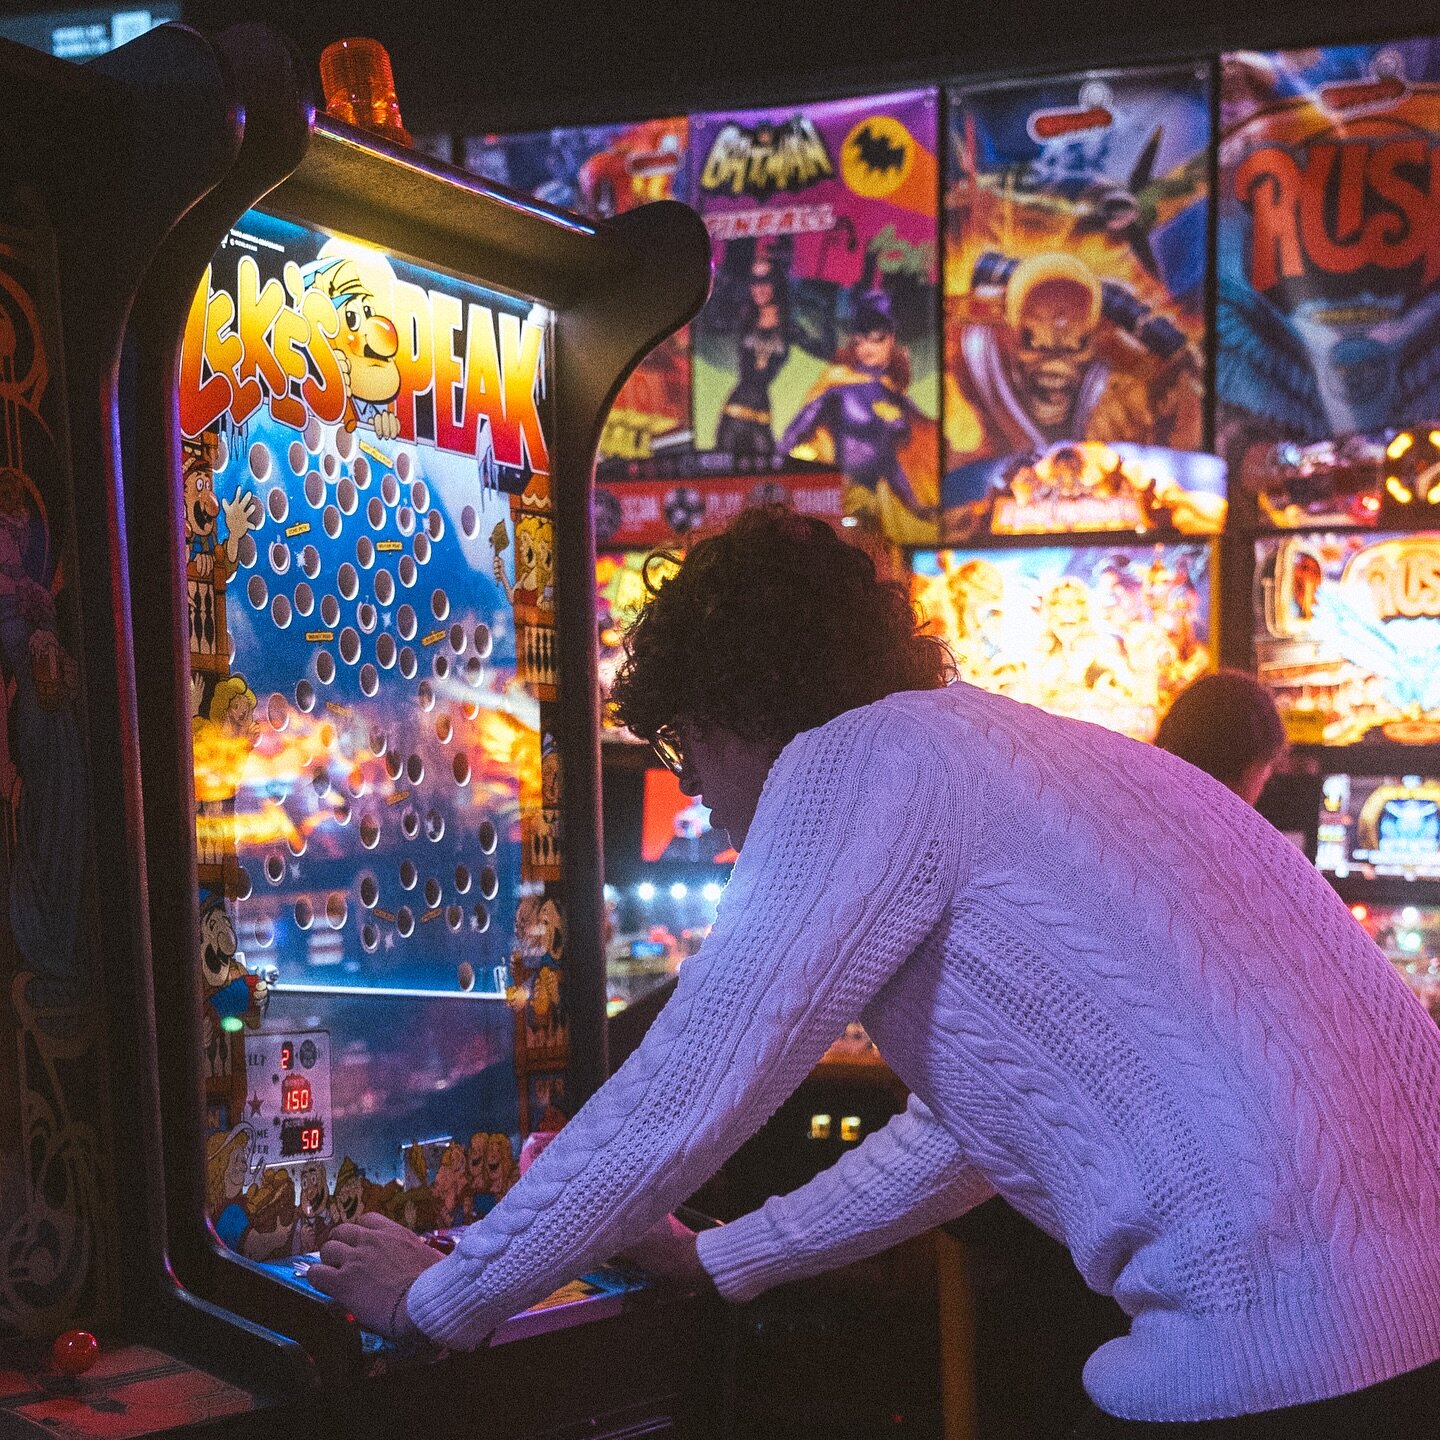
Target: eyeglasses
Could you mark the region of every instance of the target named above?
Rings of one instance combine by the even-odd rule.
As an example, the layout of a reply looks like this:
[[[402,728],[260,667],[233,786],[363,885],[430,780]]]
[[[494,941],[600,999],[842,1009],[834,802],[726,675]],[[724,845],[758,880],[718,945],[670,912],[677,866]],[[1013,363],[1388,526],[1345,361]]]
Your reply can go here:
[[[678,733],[671,726],[661,726],[651,738],[652,748],[663,765],[677,777],[683,772],[684,760]]]

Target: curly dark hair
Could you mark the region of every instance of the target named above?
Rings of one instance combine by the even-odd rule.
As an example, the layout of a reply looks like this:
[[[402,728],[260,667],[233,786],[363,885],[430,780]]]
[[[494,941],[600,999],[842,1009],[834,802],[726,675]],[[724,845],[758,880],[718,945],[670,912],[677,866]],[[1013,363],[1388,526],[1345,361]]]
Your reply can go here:
[[[1257,680],[1240,671],[1224,669],[1201,677],[1175,698],[1155,737],[1156,746],[1182,758],[1228,786],[1237,784],[1251,764],[1275,762],[1286,747],[1286,733],[1273,697]]]
[[[943,641],[921,629],[902,585],[879,581],[871,557],[846,543],[823,521],[798,515],[777,504],[744,511],[722,534],[700,541],[679,563],[679,572],[648,587],[653,597],[626,631],[624,661],[610,691],[612,717],[646,739],[678,721],[722,727],[750,740],[782,746],[796,735],[896,691],[938,689],[954,677],[954,664]]]

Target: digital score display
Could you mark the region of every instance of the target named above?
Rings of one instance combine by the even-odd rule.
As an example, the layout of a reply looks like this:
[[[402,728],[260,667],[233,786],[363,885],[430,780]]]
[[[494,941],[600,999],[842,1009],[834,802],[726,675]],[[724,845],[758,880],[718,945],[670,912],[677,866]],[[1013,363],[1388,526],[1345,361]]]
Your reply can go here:
[[[1316,866],[1322,871],[1342,879],[1347,877],[1440,880],[1440,779],[1418,775],[1380,777],[1333,774],[1324,777],[1317,835]]]
[[[329,1158],[332,1152],[331,1051],[329,1031],[317,1030],[268,1034],[263,1032],[247,1036],[246,1053],[248,1080],[245,1122],[253,1128],[255,1149],[269,1165]]]

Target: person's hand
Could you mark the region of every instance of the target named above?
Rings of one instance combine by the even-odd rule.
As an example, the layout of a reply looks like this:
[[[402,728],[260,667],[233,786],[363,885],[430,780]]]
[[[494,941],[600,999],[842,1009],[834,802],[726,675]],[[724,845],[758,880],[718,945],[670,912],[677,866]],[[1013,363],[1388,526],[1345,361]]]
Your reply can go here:
[[[688,1289],[713,1288],[713,1282],[698,1257],[696,1234],[672,1215],[666,1215],[620,1254],[619,1258],[633,1263],[657,1279]]]
[[[397,1341],[412,1341],[424,1338],[410,1319],[404,1302],[412,1282],[424,1271],[442,1259],[441,1254],[403,1226],[377,1213],[364,1213],[354,1222],[339,1225],[320,1248],[320,1262],[310,1266],[307,1278],[320,1292],[342,1304],[365,1328]]]

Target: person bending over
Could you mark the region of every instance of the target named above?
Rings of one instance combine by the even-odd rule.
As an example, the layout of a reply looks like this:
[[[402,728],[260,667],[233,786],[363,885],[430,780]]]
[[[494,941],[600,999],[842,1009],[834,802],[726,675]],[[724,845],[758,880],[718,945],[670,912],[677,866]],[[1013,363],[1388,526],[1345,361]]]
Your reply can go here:
[[[1131,1327],[1090,1356],[1083,1379],[1096,1408],[1078,1434],[1417,1436],[1440,1408],[1440,1032],[1306,858],[1231,791],[1163,751],[948,679],[945,652],[916,626],[903,591],[877,583],[870,560],[816,521],[760,509],[695,547],[634,623],[613,695],[618,719],[657,745],[740,849],[715,925],[640,1046],[448,1258],[380,1218],[338,1227],[309,1276],[368,1326],[457,1348],[476,1347],[499,1322],[660,1225],[675,1247],[732,1301],[882,1250],[998,1194],[1067,1246],[1090,1286],[1119,1300]],[[859,1019],[913,1095],[905,1111],[809,1183],[729,1225],[692,1237],[662,1223],[801,1083],[847,1022]]]
[[[1239,671],[1226,669],[1202,676],[1176,697],[1157,731],[1155,744],[1219,780],[1249,804],[1255,805],[1287,747],[1283,723],[1272,696],[1258,681]]]

